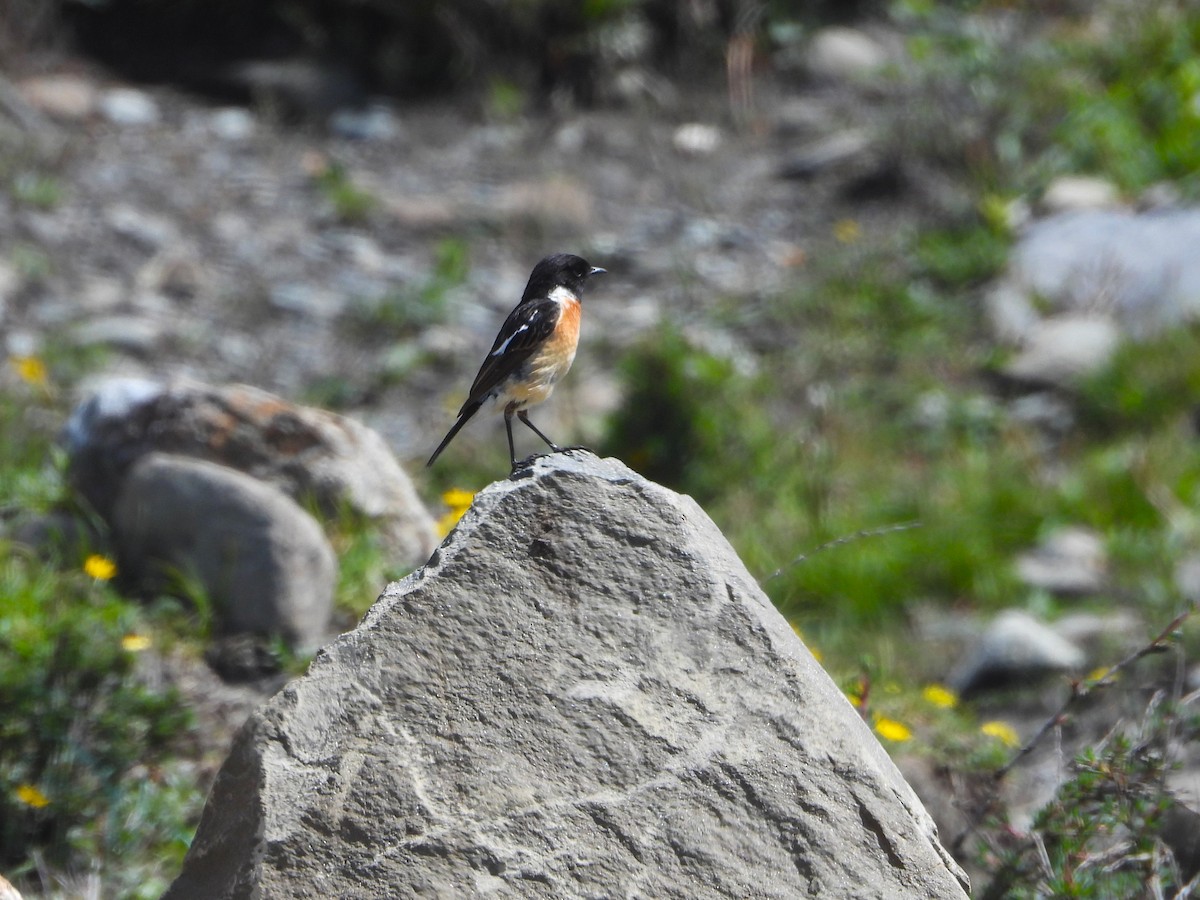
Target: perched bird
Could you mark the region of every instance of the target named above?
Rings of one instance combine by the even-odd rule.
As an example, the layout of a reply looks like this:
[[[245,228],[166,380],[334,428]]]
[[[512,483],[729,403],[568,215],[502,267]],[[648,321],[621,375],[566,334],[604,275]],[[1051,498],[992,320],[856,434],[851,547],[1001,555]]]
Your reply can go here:
[[[426,464],[430,467],[449,443],[488,399],[495,398],[503,409],[511,463],[517,467],[511,424],[514,414],[557,452],[563,450],[529,421],[526,407],[547,400],[556,384],[568,371],[575,357],[581,321],[581,293],[586,281],[606,271],[572,254],[554,254],[542,259],[534,268],[520,302],[507,317],[477,375],[455,422]]]

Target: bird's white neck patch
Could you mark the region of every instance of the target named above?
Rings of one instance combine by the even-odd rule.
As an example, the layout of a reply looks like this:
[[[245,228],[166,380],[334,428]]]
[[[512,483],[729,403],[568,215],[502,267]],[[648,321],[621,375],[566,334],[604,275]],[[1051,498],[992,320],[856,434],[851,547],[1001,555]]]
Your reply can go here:
[[[548,294],[548,299],[552,300],[560,304],[568,303],[573,301],[578,302],[578,296],[566,286],[558,285]]]

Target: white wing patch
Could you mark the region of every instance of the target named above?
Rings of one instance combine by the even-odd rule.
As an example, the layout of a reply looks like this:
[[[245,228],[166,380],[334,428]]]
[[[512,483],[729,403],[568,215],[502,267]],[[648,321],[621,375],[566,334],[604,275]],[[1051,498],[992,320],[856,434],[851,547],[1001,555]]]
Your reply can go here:
[[[522,324],[514,333],[507,338],[496,350],[492,352],[491,356],[496,357],[502,356],[506,351],[512,341],[523,332],[528,331],[529,324]]]

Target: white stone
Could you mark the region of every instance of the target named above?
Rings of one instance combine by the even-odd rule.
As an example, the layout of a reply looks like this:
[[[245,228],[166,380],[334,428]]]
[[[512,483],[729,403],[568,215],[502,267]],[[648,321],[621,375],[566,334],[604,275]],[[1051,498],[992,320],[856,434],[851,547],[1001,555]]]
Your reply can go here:
[[[1120,205],[1120,194],[1116,185],[1105,179],[1088,176],[1060,176],[1052,181],[1047,187],[1040,202],[1044,210],[1050,213],[1057,213],[1081,210],[1110,209]]]
[[[1024,348],[1003,368],[1006,375],[1019,381],[1066,388],[1077,386],[1083,379],[1098,372],[1108,362],[1119,343],[1120,335],[1116,324],[1108,317],[1089,315],[1064,315],[1043,320],[1031,329]]]
[[[115,124],[130,126],[144,126],[156,124],[160,119],[160,110],[154,99],[148,94],[142,91],[130,88],[117,88],[105,92],[100,100],[100,109],[104,117]]]
[[[209,125],[212,133],[226,141],[235,142],[245,141],[253,136],[256,130],[256,121],[252,114],[246,110],[239,107],[228,107],[216,111],[210,116]]]
[[[879,43],[860,30],[842,27],[829,27],[817,32],[813,37],[808,50],[807,63],[810,72],[815,76],[839,80],[858,78],[875,72],[888,61],[887,53]]]
[[[713,125],[704,123],[688,123],[678,127],[673,136],[673,144],[676,150],[687,155],[702,156],[711,154],[719,147],[722,139],[720,129]]]

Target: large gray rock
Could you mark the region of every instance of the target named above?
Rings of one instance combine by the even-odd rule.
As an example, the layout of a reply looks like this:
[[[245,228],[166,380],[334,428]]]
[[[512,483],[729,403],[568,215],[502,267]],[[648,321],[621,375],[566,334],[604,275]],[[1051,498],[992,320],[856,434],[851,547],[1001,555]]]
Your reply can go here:
[[[1193,320],[1200,314],[1200,255],[1194,251],[1200,241],[1200,208],[1186,208],[1137,214],[1103,210],[1067,212],[1045,218],[1029,228],[1013,250],[1007,272],[988,295],[988,307],[994,330],[1003,341],[1025,344],[1033,335],[1044,314],[1102,316],[1110,319],[1122,334],[1136,339],[1153,335],[1166,328]]]
[[[125,480],[113,511],[113,529],[120,548],[122,572],[143,584],[180,575],[197,581],[213,605],[221,632],[280,635],[296,646],[315,649],[327,635],[337,574],[337,560],[318,523],[294,501],[273,487],[232,469],[200,460],[152,452],[138,460]]]
[[[160,451],[208,460],[239,470],[278,487],[297,501],[314,500],[331,515],[346,509],[375,522],[397,564],[415,564],[426,558],[437,542],[435,522],[380,434],[357,421],[315,408],[298,406],[265,391],[245,385],[211,386],[184,380],[169,383],[119,378],[103,381],[73,412],[65,430],[72,484],[106,520],[110,517],[113,502],[130,467],[147,452]]]
[[[357,628],[321,650],[307,675],[291,683],[245,725],[219,775],[183,870],[165,898],[293,897],[706,898],[710,897],[963,898],[965,877],[939,844],[933,822],[870,731],[757,586],[719,531],[693,501],[646,481],[619,463],[580,453],[541,458],[518,477],[489,486],[425,567],[388,588]]]

